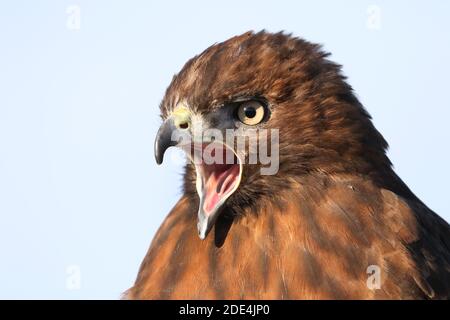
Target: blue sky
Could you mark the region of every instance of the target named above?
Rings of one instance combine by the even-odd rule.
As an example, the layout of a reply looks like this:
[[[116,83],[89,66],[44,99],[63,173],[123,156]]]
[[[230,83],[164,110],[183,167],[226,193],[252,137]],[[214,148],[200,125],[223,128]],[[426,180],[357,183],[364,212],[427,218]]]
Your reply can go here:
[[[209,1],[69,1],[0,1],[0,298],[100,298],[115,299],[133,283],[140,263],[157,228],[180,195],[181,166],[170,160],[158,168],[153,157],[153,141],[159,123],[158,106],[167,85],[186,60],[212,44],[249,30],[287,31],[323,45],[341,65],[361,101],[373,116],[375,124],[391,145],[389,154],[399,175],[428,206],[449,221],[450,205],[447,200],[450,175],[446,168],[450,162],[448,121],[449,115],[450,31],[450,2],[444,1],[281,1],[230,1],[213,3]],[[79,29],[73,21],[72,5],[80,9]]]

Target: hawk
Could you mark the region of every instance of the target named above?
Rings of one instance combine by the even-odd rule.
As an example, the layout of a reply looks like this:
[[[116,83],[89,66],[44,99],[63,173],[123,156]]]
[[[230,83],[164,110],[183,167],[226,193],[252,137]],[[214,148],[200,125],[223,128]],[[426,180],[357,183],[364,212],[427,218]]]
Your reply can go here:
[[[187,62],[170,84],[160,106],[163,122],[155,141],[156,162],[162,163],[165,150],[172,146],[182,147],[188,157],[184,175],[183,194],[158,230],[142,263],[134,285],[124,294],[127,299],[448,299],[450,292],[450,226],[419,199],[396,174],[386,153],[388,144],[374,126],[368,113],[357,99],[341,71],[341,66],[329,60],[329,55],[320,46],[282,32],[274,34],[263,31],[257,33],[249,32],[210,47]],[[253,137],[259,145],[264,145],[276,154],[276,174],[261,174],[268,165],[260,160],[250,163],[249,158],[255,151],[245,147],[239,152],[235,144],[226,143],[212,135],[201,135],[208,130],[221,133],[231,130],[241,136]],[[209,145],[214,145],[212,157],[233,151],[231,160],[223,163],[195,161],[195,155],[206,151]],[[183,144],[174,137],[175,131],[193,139]],[[254,132],[269,131],[264,139]],[[194,146],[199,136],[203,138],[199,148]]]

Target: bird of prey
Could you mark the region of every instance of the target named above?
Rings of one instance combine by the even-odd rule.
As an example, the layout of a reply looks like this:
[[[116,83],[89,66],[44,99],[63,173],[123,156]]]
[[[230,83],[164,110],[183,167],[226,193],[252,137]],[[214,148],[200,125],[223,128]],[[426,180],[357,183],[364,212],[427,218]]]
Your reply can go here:
[[[166,148],[177,146],[185,150],[188,159],[184,174],[183,194],[158,230],[142,263],[134,285],[124,294],[127,299],[448,299],[450,294],[450,226],[419,199],[396,174],[386,153],[387,143],[374,126],[368,113],[357,99],[341,70],[341,66],[329,60],[329,55],[320,46],[283,32],[273,33],[262,31],[246,33],[210,47],[187,62],[170,84],[160,106],[163,122],[155,141],[156,161],[161,164]],[[278,139],[264,143],[270,148],[276,147],[278,166],[275,174],[262,174],[263,161],[249,162],[250,149],[239,153],[236,147],[207,135],[198,148],[190,148],[204,132],[212,129],[223,133],[229,129],[242,135],[259,130],[277,130]],[[193,153],[205,151],[205,142],[224,146],[221,152],[233,150],[232,160],[223,164],[194,161]],[[173,135],[176,130],[193,139],[182,145]],[[258,143],[262,144],[262,136],[256,135]]]

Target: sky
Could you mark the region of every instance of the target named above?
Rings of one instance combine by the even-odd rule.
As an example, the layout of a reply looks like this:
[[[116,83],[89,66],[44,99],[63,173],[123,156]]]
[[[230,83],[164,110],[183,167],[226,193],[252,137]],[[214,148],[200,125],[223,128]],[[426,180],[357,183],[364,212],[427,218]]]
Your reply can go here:
[[[176,153],[169,151],[170,160],[157,167],[153,154],[153,141],[160,122],[158,105],[173,76],[188,59],[213,44],[249,30],[286,31],[321,45],[332,54],[331,59],[343,65],[343,71],[361,101],[373,117],[375,125],[390,144],[389,155],[398,174],[431,209],[450,221],[449,187],[450,174],[447,168],[450,161],[448,119],[450,115],[449,90],[450,58],[450,1],[350,1],[186,1],[28,0],[2,1],[0,8],[0,299],[116,299],[132,285],[155,231],[181,195],[181,164]]]

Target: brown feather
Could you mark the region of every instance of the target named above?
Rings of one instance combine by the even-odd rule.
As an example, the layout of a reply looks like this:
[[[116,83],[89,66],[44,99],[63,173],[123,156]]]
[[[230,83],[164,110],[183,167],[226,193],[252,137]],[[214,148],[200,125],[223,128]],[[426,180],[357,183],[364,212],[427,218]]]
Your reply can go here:
[[[290,192],[285,194],[285,206],[275,206],[266,200],[257,215],[250,210],[240,217],[235,217],[222,246],[217,246],[216,237],[224,226],[219,222],[215,225],[214,236],[202,241],[196,236],[195,223],[196,207],[191,205],[187,197],[183,197],[160,228],[141,267],[136,284],[127,294],[127,298],[152,299],[221,299],[391,299],[448,298],[450,279],[450,263],[448,247],[441,238],[449,234],[448,226],[422,205],[401,198],[390,191],[382,190],[366,179],[354,176],[327,176],[318,174],[300,182],[291,181]],[[366,286],[366,267],[374,264],[381,266],[381,289],[373,291]],[[410,208],[419,205],[416,212]],[[428,220],[423,224],[419,222],[424,218]]]

